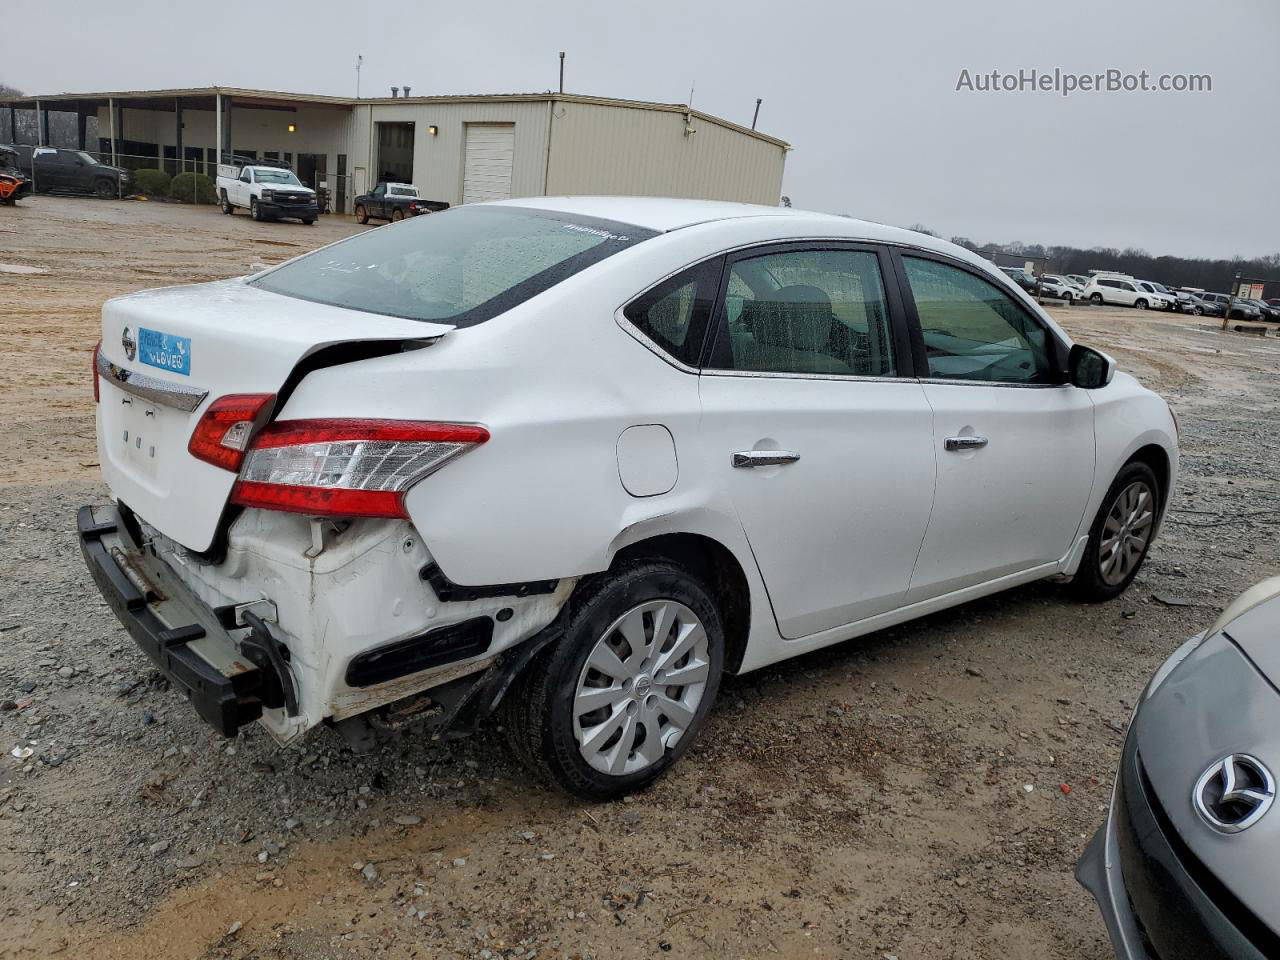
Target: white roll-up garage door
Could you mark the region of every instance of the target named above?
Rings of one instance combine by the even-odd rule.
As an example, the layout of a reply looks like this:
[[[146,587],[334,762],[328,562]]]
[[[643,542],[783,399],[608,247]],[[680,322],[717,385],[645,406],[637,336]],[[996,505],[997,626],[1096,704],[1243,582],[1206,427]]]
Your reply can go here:
[[[508,199],[511,195],[511,190],[514,144],[514,124],[468,124],[466,128],[463,203]]]

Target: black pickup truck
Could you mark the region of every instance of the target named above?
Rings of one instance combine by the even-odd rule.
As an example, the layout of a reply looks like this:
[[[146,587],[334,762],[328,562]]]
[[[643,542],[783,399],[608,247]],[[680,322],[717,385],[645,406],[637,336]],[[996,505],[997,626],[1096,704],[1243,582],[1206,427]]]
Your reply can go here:
[[[132,175],[129,170],[101,163],[90,154],[79,150],[18,144],[9,147],[18,154],[20,168],[33,181],[36,192],[45,193],[55,189],[94,194],[102,199],[128,195],[132,189]]]
[[[371,218],[396,221],[404,218],[448,209],[450,205],[446,202],[425,200],[418,196],[417,188],[410,184],[386,182],[379,182],[371,192],[356,196],[353,207],[358,222],[365,225]]]

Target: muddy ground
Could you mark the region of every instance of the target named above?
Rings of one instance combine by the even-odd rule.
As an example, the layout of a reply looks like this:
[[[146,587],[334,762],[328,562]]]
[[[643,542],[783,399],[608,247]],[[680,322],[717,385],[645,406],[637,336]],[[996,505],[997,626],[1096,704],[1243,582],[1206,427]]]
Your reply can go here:
[[[232,742],[218,739],[158,677],[99,600],[78,558],[73,512],[103,494],[96,465],[89,365],[102,300],[132,289],[236,275],[362,228],[330,216],[311,228],[170,205],[42,197],[0,212],[0,418],[7,440],[0,468],[0,834],[0,957],[247,958],[624,957],[1091,958],[1111,956],[1095,907],[1071,877],[1080,850],[1101,821],[1133,699],[1159,661],[1252,581],[1280,572],[1279,340],[1224,334],[1195,319],[1126,310],[1051,308],[1075,337],[1113,352],[1124,367],[1171,399],[1181,421],[1184,472],[1164,534],[1129,594],[1109,605],[1077,606],[1055,584],[1036,584],[727,682],[709,728],[687,758],[652,790],[627,802],[589,806],[536,786],[506,754],[497,731],[445,746],[408,733],[370,757],[355,757],[326,732],[284,751],[253,731]],[[34,751],[25,762],[8,755],[19,744]],[[7,273],[4,265],[42,268],[46,273]]]

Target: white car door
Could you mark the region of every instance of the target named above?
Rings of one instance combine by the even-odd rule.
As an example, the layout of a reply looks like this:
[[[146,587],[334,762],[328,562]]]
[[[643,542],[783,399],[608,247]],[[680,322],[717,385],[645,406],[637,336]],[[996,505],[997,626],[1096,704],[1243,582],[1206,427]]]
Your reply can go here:
[[[764,581],[781,636],[793,640],[897,608],[904,598],[932,504],[935,468],[930,410],[914,371],[898,294],[887,253],[866,245],[794,244],[759,248],[729,257],[713,324],[714,339],[700,378],[703,471],[724,489],[741,522]]]
[[[1094,478],[1094,407],[1088,393],[1064,383],[1065,348],[1030,311],[971,266],[923,254],[900,256],[906,306],[926,362],[924,390],[933,413],[933,444],[937,459],[937,485],[932,514],[911,582],[908,602],[914,602],[1056,563],[1071,552]]]

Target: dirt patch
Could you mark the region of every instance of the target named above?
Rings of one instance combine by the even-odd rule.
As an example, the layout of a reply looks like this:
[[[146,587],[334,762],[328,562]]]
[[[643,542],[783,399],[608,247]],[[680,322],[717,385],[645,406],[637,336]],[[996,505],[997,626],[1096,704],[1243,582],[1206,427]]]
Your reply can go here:
[[[96,471],[89,364],[102,300],[133,289],[242,274],[263,256],[281,258],[360,229],[348,221],[271,225],[181,206],[41,197],[0,214],[0,262],[47,268],[48,274],[0,275],[6,318],[0,349],[22,375],[0,386],[10,448],[0,481],[0,863],[0,957],[267,958],[830,956],[924,958],[1110,958],[1097,910],[1070,875],[1082,847],[1101,819],[1132,701],[1156,664],[1247,584],[1280,571],[1280,454],[1275,445],[1280,343],[1218,333],[1205,321],[1128,310],[1050,307],[1073,336],[1115,354],[1124,368],[1167,395],[1181,418],[1184,472],[1165,531],[1131,592],[1112,604],[1078,607],[1052,584],[1035,584],[726,682],[707,733],[671,775],[631,802],[586,806],[535,785],[506,755],[493,728],[464,743],[436,744],[408,732],[367,757],[355,757],[324,731],[285,751],[253,729],[231,743],[215,737],[150,668],[97,597],[80,560],[72,523],[76,506],[104,496]],[[20,742],[34,751],[24,762],[7,755]],[[1153,595],[1188,600],[1189,606],[1164,606]]]

